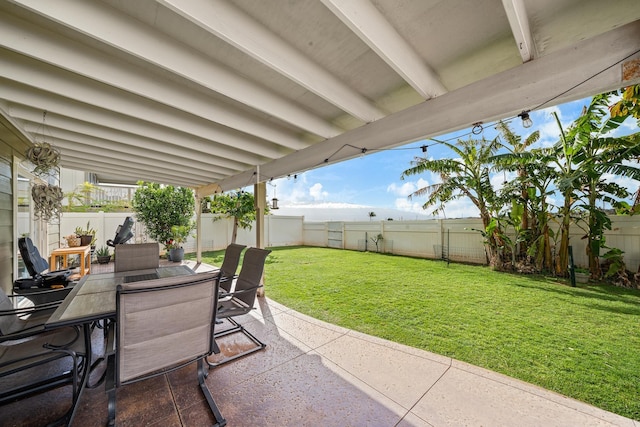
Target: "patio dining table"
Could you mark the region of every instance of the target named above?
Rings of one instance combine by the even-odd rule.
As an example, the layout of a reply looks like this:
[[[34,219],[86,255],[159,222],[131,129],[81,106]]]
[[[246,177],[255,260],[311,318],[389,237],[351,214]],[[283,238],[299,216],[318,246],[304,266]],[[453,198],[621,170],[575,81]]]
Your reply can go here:
[[[71,325],[80,325],[108,318],[114,317],[116,312],[116,300],[115,296],[117,286],[131,279],[142,279],[159,278],[195,274],[193,270],[185,265],[161,267],[155,269],[137,270],[113,273],[91,274],[84,276],[65,298],[62,303],[51,316],[44,326],[52,328]]]

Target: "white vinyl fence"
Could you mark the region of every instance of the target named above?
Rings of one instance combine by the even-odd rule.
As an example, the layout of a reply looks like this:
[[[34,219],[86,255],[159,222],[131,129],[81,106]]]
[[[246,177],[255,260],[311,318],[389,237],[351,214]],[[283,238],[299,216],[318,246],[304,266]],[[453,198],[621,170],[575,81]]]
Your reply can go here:
[[[413,221],[305,222],[304,217],[268,215],[265,219],[265,245],[269,247],[304,245],[363,251],[367,250],[422,258],[443,259],[459,262],[486,264],[482,235],[477,230],[482,228],[480,219],[443,219]],[[640,264],[640,217],[612,216],[613,229],[606,233],[607,245],[625,251],[624,257],[628,270],[637,271]],[[124,220],[126,213],[64,213],[61,218],[60,231],[62,237],[72,233],[78,226],[86,228],[88,221],[91,228],[96,229],[97,247],[105,245],[107,239],[113,239],[116,229]],[[214,222],[212,214],[202,214],[202,242],[204,251],[224,249],[231,241],[232,221],[225,218]],[[583,231],[573,225],[571,239],[576,266],[587,266]],[[255,245],[255,229],[245,230],[239,229],[237,242],[249,246]],[[136,222],[133,229],[135,242],[150,241],[142,225]],[[195,238],[190,238],[184,247],[187,252],[195,252]],[[375,242],[380,234],[382,239]]]

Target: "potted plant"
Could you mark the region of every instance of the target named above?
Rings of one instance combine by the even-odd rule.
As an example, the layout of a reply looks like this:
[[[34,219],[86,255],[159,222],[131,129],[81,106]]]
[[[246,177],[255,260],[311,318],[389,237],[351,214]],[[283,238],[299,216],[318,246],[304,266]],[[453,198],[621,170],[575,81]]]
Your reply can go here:
[[[87,245],[95,246],[95,238],[96,230],[90,227],[90,221],[87,222],[87,227],[83,229],[82,227],[76,227],[75,234],[81,238],[81,246],[89,246]]]
[[[97,260],[99,264],[106,264],[110,262],[111,257],[109,249],[107,246],[103,246],[96,250],[96,252]]]
[[[574,271],[575,279],[576,283],[588,283],[590,278],[590,273],[588,269],[582,268],[575,268]]]
[[[176,262],[182,262],[184,255],[184,249],[182,246],[186,241],[190,234],[193,228],[193,222],[188,225],[175,225],[171,227],[171,238],[168,244],[170,245],[169,252],[169,257],[171,261]]]
[[[193,190],[188,188],[161,185],[156,183],[140,182],[132,200],[132,207],[138,221],[144,225],[149,236],[157,242],[164,244],[165,250],[170,251],[175,245],[174,238],[171,230],[172,226],[187,226],[191,232],[192,227],[192,221],[195,211],[195,200]]]
[[[64,237],[67,243],[68,247],[76,247],[81,246],[81,241],[80,237],[75,234],[71,234],[69,235]]]

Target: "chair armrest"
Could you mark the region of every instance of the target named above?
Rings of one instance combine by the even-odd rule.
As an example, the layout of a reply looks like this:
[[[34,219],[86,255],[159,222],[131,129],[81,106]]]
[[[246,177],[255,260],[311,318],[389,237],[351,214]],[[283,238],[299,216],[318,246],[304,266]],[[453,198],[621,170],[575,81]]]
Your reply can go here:
[[[262,287],[264,286],[261,283],[260,285],[240,290],[235,290],[232,292],[228,292],[219,293],[219,297],[220,299],[229,297],[233,297],[238,294],[241,294],[253,291]]]
[[[57,301],[55,302],[45,303],[43,304],[25,307],[16,308],[7,310],[0,310],[0,316],[10,316],[14,315],[21,316],[32,314],[55,309],[60,305],[62,301]]]
[[[20,288],[18,293],[16,289],[13,290],[14,294],[6,295],[10,298],[24,297],[28,295],[54,295],[61,292],[68,292],[70,288],[64,287],[66,288],[40,288],[35,287],[31,288]]]
[[[0,343],[22,340],[26,338],[36,337],[43,334],[50,334],[53,338],[58,330],[62,330],[67,328],[71,328],[75,330],[75,335],[71,342],[60,345],[51,345],[49,349],[63,349],[72,344],[80,337],[82,337],[82,334],[78,326],[61,326],[57,328],[45,329],[43,324],[35,324],[27,328],[4,335],[0,335]]]
[[[20,340],[41,334],[46,331],[43,324],[36,324],[21,330],[8,334],[4,335],[0,335],[0,343],[13,341]]]

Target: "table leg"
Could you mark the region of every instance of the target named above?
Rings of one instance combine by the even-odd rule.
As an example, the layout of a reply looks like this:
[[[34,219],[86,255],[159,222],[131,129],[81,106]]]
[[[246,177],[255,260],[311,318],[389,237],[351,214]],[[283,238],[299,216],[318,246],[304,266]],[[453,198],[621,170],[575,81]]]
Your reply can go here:
[[[82,395],[84,390],[88,384],[90,371],[91,371],[92,350],[91,333],[91,323],[85,323],[82,325],[83,329],[83,334],[85,342],[85,359],[83,363],[84,364],[78,392],[72,404],[72,408],[70,410],[66,424],[67,426],[71,425],[75,416],[77,408],[77,405]]]

